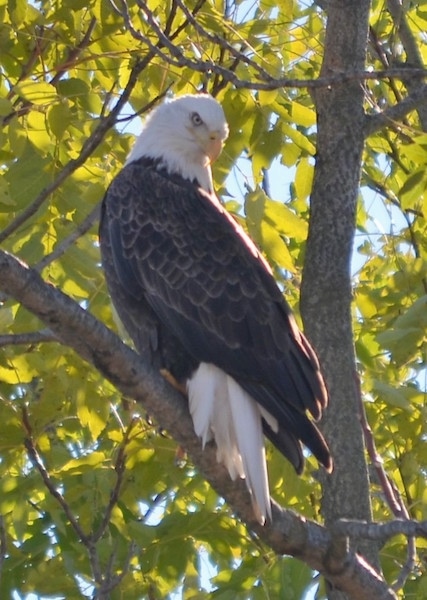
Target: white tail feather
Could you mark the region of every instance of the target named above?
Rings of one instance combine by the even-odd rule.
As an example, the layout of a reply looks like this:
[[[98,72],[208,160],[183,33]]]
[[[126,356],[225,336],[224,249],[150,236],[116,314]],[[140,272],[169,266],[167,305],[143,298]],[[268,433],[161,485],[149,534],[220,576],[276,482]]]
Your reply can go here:
[[[271,509],[261,416],[265,417],[274,430],[275,419],[260,407],[241,387],[234,379],[212,364],[202,363],[188,382],[189,405],[196,434],[202,438],[203,445],[214,437],[217,447],[217,460],[224,463],[233,479],[239,476],[246,479],[247,486],[252,496],[254,510],[258,520],[263,524],[268,516],[271,520]]]
[[[197,371],[188,383],[189,406],[193,421],[196,434],[202,438],[203,446],[214,437],[217,445],[217,461],[225,464],[233,480],[239,477],[245,477],[242,461],[236,443],[233,423],[228,400],[227,380],[224,373],[213,365],[202,362]]]
[[[258,407],[261,415],[266,422],[275,433],[278,433],[279,429],[279,427],[277,419],[270,414],[265,408],[258,404],[257,405]]]

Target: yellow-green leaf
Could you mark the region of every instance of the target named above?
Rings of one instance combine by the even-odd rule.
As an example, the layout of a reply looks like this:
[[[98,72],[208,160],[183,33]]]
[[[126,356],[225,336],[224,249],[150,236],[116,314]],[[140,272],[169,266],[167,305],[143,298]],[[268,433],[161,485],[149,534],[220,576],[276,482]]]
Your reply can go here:
[[[26,80],[17,84],[14,89],[17,94],[32,104],[39,105],[46,105],[57,99],[57,93],[55,87],[47,82],[39,81]]]
[[[294,182],[295,188],[296,193],[299,200],[304,200],[310,195],[312,187],[314,174],[314,167],[309,161],[308,157],[302,157],[299,162],[297,166],[295,178]]]

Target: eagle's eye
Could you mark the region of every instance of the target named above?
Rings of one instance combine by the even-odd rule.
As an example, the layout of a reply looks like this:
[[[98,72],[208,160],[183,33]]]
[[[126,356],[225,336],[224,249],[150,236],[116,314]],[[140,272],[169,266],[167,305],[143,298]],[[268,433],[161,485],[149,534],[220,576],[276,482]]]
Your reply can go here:
[[[193,112],[191,115],[191,120],[194,126],[199,126],[203,124],[203,121],[199,114],[197,112]]]

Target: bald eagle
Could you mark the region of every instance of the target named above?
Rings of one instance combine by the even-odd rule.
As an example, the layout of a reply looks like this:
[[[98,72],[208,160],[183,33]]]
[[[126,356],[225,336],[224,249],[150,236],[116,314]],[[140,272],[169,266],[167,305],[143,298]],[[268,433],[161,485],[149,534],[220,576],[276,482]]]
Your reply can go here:
[[[302,441],[329,471],[333,463],[324,439],[307,412],[317,421],[327,403],[327,394],[316,356],[308,341],[299,330],[267,263],[246,233],[224,209],[213,191],[211,164],[219,155],[229,131],[222,106],[208,94],[182,96],[165,102],[149,115],[123,169],[112,182],[104,198],[100,228],[100,241],[103,265],[110,294],[117,312],[140,354],[149,359],[154,367],[167,370],[186,389],[195,431],[205,444],[214,438],[217,448],[217,459],[225,464],[232,478],[245,477],[257,519],[262,523],[272,518],[263,435],[267,436],[300,474],[303,467]]]

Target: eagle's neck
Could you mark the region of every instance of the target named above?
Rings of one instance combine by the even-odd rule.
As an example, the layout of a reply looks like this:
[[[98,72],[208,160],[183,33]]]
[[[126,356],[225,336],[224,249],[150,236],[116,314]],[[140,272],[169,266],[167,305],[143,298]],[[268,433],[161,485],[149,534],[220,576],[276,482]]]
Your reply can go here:
[[[213,193],[213,184],[209,158],[193,146],[187,146],[178,140],[164,137],[149,128],[142,131],[127,159],[126,164],[133,162],[143,157],[152,158],[159,161],[159,166],[171,174],[177,174],[188,180],[192,181],[196,180],[202,189],[209,193]]]

